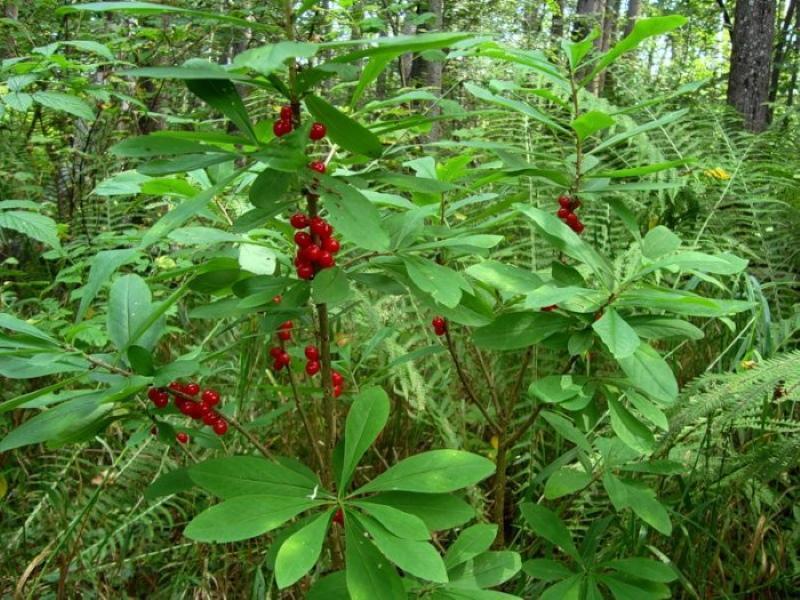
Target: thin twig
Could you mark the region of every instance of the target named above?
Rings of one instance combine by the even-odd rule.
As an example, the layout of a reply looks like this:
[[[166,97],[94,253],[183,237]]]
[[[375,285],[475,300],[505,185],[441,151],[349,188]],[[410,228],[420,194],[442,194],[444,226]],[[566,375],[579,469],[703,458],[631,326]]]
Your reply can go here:
[[[460,380],[470,400],[479,410],[485,419],[487,424],[493,432],[500,434],[500,429],[483,406],[473,390],[471,384],[464,371],[456,353],[451,335],[448,328],[445,331],[446,344]]]

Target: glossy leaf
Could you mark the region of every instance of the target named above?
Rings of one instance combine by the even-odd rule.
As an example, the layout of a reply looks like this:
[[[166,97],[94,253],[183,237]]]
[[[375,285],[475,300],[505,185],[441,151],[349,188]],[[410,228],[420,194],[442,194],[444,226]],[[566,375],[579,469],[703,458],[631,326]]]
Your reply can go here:
[[[305,97],[306,106],[317,121],[324,123],[327,128],[327,133],[331,140],[343,148],[355,154],[365,155],[374,158],[380,157],[383,151],[382,144],[375,134],[318,96],[311,94]]]
[[[339,488],[346,488],[353,474],[358,463],[382,430],[388,419],[390,408],[390,401],[384,390],[378,387],[364,388],[354,399],[347,416],[345,428],[345,440],[343,461],[341,475],[339,481]]]
[[[597,334],[615,358],[620,359],[629,357],[634,354],[640,344],[640,340],[635,330],[612,308],[608,308],[604,312],[603,316],[592,324],[592,328]]]
[[[307,525],[287,538],[280,546],[275,563],[275,574],[277,585],[281,590],[292,585],[310,571],[319,559],[331,516],[334,511],[328,511],[318,516]]]
[[[227,499],[239,496],[270,495],[301,498],[313,496],[320,485],[316,479],[305,476],[277,462],[254,456],[232,456],[207,460],[190,467],[189,472],[192,481],[216,496]]]
[[[580,561],[579,555],[568,529],[554,512],[543,506],[529,502],[522,504],[521,508],[522,514],[525,520],[534,533],[560,548],[573,558]]]

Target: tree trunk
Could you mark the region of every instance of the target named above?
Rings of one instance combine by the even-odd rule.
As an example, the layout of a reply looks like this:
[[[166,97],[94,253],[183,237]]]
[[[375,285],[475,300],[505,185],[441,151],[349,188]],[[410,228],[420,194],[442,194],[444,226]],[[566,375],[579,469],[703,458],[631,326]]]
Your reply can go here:
[[[635,24],[635,22],[638,17],[640,9],[640,0],[628,0],[626,15],[626,24],[623,32],[623,36],[626,36],[630,34]]]
[[[559,44],[564,33],[564,0],[557,0],[557,4],[556,9],[553,15],[551,30],[551,37],[555,44]]]
[[[578,0],[575,18],[572,29],[572,37],[574,41],[584,39],[591,31],[594,20],[600,4],[603,0]]]
[[[791,78],[788,90],[786,106],[790,108],[793,104],[795,91],[798,83],[798,73],[800,70],[800,7],[795,12],[794,54],[794,60]]]
[[[791,37],[790,33],[792,22],[794,15],[798,10],[798,0],[790,0],[778,37],[777,43],[775,47],[771,76],[769,96],[769,102],[774,103],[777,98],[781,73],[786,65],[786,59],[789,52]],[[772,108],[770,105],[769,112],[769,120],[771,123],[772,117]],[[800,35],[800,30],[795,35]]]
[[[728,103],[742,115],[746,129],[756,132],[763,131],[767,126],[769,113],[767,103],[769,97],[770,71],[775,24],[775,0],[737,0],[735,12],[727,96]]]
[[[422,59],[424,63],[425,79],[426,86],[436,95],[440,96],[442,92],[444,62],[439,60],[433,61],[429,61]],[[428,0],[428,10],[436,16],[430,26],[430,30],[435,31],[441,31],[443,28],[443,0]],[[439,121],[435,121],[432,125],[427,139],[432,142],[440,140],[441,134],[441,127]],[[433,116],[437,116],[441,114],[441,110],[437,101],[428,111],[428,115]]]
[[[619,18],[621,0],[606,0],[606,4],[603,19],[602,35],[599,48],[600,52],[604,52],[608,51],[615,41]],[[611,77],[607,69],[598,74],[597,89],[597,95],[603,95],[607,84],[610,88]]]

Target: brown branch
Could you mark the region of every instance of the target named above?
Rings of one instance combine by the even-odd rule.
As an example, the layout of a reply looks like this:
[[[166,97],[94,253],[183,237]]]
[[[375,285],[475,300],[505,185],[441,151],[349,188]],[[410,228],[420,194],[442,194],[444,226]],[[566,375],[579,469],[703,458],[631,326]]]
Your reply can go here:
[[[323,472],[326,466],[322,455],[319,448],[319,443],[320,439],[314,430],[302,405],[299,393],[296,384],[294,376],[290,366],[287,366],[287,370],[291,388],[295,404],[302,421],[321,472]],[[283,341],[280,347],[284,347]]]

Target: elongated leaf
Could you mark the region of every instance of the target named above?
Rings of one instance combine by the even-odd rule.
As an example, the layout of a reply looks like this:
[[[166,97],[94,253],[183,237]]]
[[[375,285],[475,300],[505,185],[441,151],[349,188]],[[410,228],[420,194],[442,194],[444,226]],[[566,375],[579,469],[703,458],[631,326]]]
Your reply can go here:
[[[378,387],[363,389],[355,398],[349,412],[346,420],[344,453],[341,473],[338,486],[342,489],[347,487],[358,463],[385,425],[388,419],[390,408],[390,401],[384,390]]]
[[[635,578],[662,583],[668,583],[679,578],[677,574],[669,565],[655,560],[641,557],[636,557],[632,558],[611,560],[603,566],[619,571]]]
[[[538,122],[540,122],[554,129],[563,132],[567,131],[555,121],[545,114],[529,105],[520,101],[514,100],[497,95],[485,89],[470,83],[465,83],[464,86],[469,93],[484,101],[511,109],[520,113]]]
[[[110,280],[112,275],[121,266],[134,261],[139,255],[137,249],[129,249],[106,250],[98,252],[92,259],[87,282],[82,291],[80,305],[76,315],[76,323],[80,322],[84,317],[89,307],[96,296],[101,286]]]
[[[31,324],[7,313],[0,313],[0,328],[5,329],[19,333],[47,342],[54,345],[57,341],[52,337]]]
[[[313,568],[319,558],[328,528],[330,518],[334,511],[329,511],[317,517],[307,525],[287,538],[281,545],[278,551],[275,563],[275,577],[279,588],[284,589],[295,583]]]
[[[56,222],[48,216],[29,211],[15,210],[8,210],[4,211],[0,211],[0,228],[11,229],[57,249],[61,248],[58,234],[58,230]]]
[[[322,503],[299,497],[268,495],[246,495],[231,498],[200,513],[189,524],[184,533],[189,538],[195,541],[221,543],[239,541],[259,536],[280,526],[290,519]]]
[[[591,481],[591,475],[582,470],[570,468],[561,468],[553,473],[548,479],[545,485],[544,494],[545,498],[550,499],[555,499],[567,495],[572,494],[585,488]]]
[[[376,135],[357,122],[334,107],[318,96],[311,94],[305,97],[305,104],[316,120],[326,125],[329,138],[343,148],[355,154],[365,155],[374,158],[380,157],[383,151],[382,144]]]
[[[608,402],[611,418],[611,422],[612,428],[618,437],[628,446],[640,453],[644,453],[651,452],[655,446],[655,440],[651,431],[623,406],[623,405],[613,398],[609,397]]]
[[[163,330],[164,325],[163,320],[158,320],[135,340],[134,335],[137,331],[147,320],[154,309],[149,288],[143,279],[137,275],[131,274],[117,279],[111,287],[109,298],[107,326],[109,338],[119,350],[127,349],[128,344],[134,342],[147,349],[152,349]]]
[[[307,59],[313,57],[318,50],[319,46],[313,43],[292,41],[284,41],[250,49],[237,55],[233,62],[236,67],[246,67],[254,70],[263,75],[269,75],[275,71],[283,68],[285,62],[293,58],[302,58]]]
[[[656,498],[651,489],[643,489],[622,481],[607,471],[603,477],[603,484],[609,495],[609,498],[617,511],[630,507],[636,515],[664,535],[670,535],[672,531],[672,525],[666,509]]]
[[[640,340],[635,330],[612,308],[607,308],[600,319],[595,321],[591,326],[615,358],[620,359],[627,358],[634,354],[640,343]]]
[[[580,561],[579,554],[568,529],[554,512],[543,506],[532,503],[524,503],[521,508],[522,514],[525,520],[534,533],[540,536],[563,550],[574,559]]]
[[[609,147],[613,146],[634,136],[649,131],[663,127],[681,118],[687,114],[690,109],[683,109],[668,113],[656,119],[617,134],[605,140],[592,149],[590,154],[597,154]]]
[[[344,270],[337,267],[325,269],[318,273],[314,278],[311,285],[311,292],[313,301],[318,304],[324,303],[333,306],[339,305],[351,298],[351,291],[348,278]]]
[[[279,204],[288,190],[290,185],[294,178],[293,173],[267,168],[259,174],[253,182],[250,188],[249,195],[250,203],[257,208],[268,209],[272,208]]]
[[[185,139],[173,138],[161,135],[147,135],[127,138],[111,147],[109,151],[114,155],[123,157],[140,158],[159,156],[167,156],[187,154],[197,154],[207,152],[221,152],[220,148]]]
[[[444,583],[448,581],[445,565],[441,557],[432,545],[424,541],[404,539],[393,535],[377,522],[371,518],[360,514],[357,519],[370,535],[374,544],[384,555],[388,559],[406,572],[421,579],[440,583]]]
[[[536,274],[521,268],[494,261],[487,261],[470,266],[466,269],[466,273],[477,280],[503,292],[514,294],[524,294],[529,293],[541,286],[543,282]]]
[[[388,249],[390,240],[381,223],[380,214],[375,206],[356,188],[333,177],[321,177],[322,191],[322,202],[329,213],[329,219],[333,226],[345,239],[358,247],[370,250],[381,251]]]
[[[414,256],[404,256],[402,259],[410,279],[421,290],[429,294],[434,301],[452,309],[458,305],[462,295],[462,289],[468,285],[461,275],[455,271],[432,261]]]
[[[90,120],[94,120],[95,116],[94,112],[90,106],[83,100],[73,95],[57,92],[37,92],[33,94],[33,100],[45,107],[66,112],[83,119]]]
[[[194,485],[189,476],[188,469],[184,468],[178,468],[163,474],[153,481],[145,490],[144,495],[145,499],[152,501],[162,497],[184,492],[190,490]]]
[[[192,79],[185,82],[190,91],[229,118],[237,127],[243,133],[252,141],[257,144],[258,140],[244,104],[234,84],[227,80],[221,79]]]
[[[133,1],[124,1],[94,2],[82,4],[63,6],[56,10],[56,14],[61,15],[84,11],[93,12],[122,12],[131,14],[148,15],[167,13],[180,13],[205,19],[215,20],[235,24],[245,28],[259,28],[259,23],[227,15],[221,12],[208,12],[149,2]]]
[[[521,568],[521,561],[520,556],[517,552],[509,551],[493,551],[483,553],[457,567],[452,574],[452,587],[475,588],[487,588],[500,585],[515,576]]]
[[[444,561],[447,568],[450,569],[477,556],[490,548],[496,536],[498,527],[493,524],[477,524],[463,530],[456,539],[450,546],[445,554]]]
[[[577,118],[571,122],[571,127],[576,133],[579,139],[583,140],[601,130],[610,127],[616,122],[611,116],[601,111],[593,110],[582,114]]]
[[[421,519],[426,525],[430,531],[436,531],[450,529],[459,526],[473,518],[475,513],[471,506],[462,499],[456,496],[448,494],[433,494],[402,492],[383,492],[362,501],[364,503],[370,503],[383,504],[413,515]]]
[[[477,346],[490,350],[517,350],[533,345],[562,330],[569,324],[569,320],[557,314],[549,312],[516,312],[501,315],[490,324],[476,329],[473,335],[473,340]]]
[[[383,556],[368,538],[362,525],[354,518],[347,516],[345,520],[345,553],[347,588],[351,600],[407,600],[407,594],[404,589],[402,582],[395,569]]]
[[[398,509],[392,506],[371,502],[353,502],[353,504],[375,519],[392,534],[401,538],[421,541],[430,540],[430,533],[424,521],[416,516]]]
[[[561,580],[574,575],[573,571],[563,563],[549,559],[533,559],[527,561],[522,564],[522,570],[528,575],[533,578],[548,582]]]
[[[672,370],[660,355],[650,346],[643,341],[633,355],[618,360],[620,365],[634,386],[659,401],[670,403],[676,399],[678,392],[678,385]]]
[[[207,460],[190,467],[189,474],[193,482],[217,496],[225,499],[248,495],[270,495],[296,497],[309,497],[314,495],[319,486],[319,482],[281,464],[262,458],[250,456],[235,456]]]
[[[359,494],[377,491],[406,491],[428,493],[440,493],[452,491],[473,485],[491,475],[495,468],[494,464],[486,458],[468,452],[444,449],[425,452],[405,459],[357,490]]]
[[[565,418],[559,414],[548,411],[542,411],[541,416],[563,437],[572,442],[581,449],[588,453],[591,452],[591,445],[583,433]]]
[[[677,319],[643,316],[628,317],[628,322],[635,330],[639,336],[648,339],[662,339],[675,337],[696,340],[704,338],[704,332],[699,328],[689,322]]]

